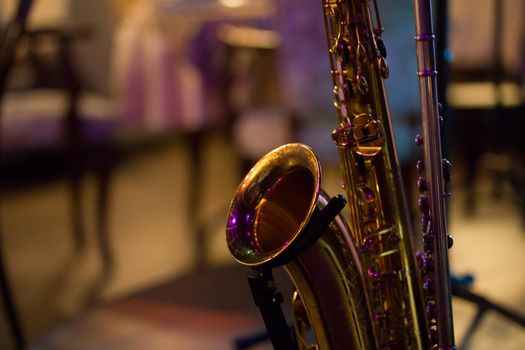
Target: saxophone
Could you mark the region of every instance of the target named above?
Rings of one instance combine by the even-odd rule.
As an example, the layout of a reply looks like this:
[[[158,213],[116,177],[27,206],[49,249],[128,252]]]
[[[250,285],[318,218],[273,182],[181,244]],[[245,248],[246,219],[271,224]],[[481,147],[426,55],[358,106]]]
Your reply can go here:
[[[446,232],[442,167],[449,164],[441,159],[432,26],[429,0],[415,0],[416,18],[416,41],[424,135],[416,137],[417,143],[424,145],[425,161],[418,163],[420,197],[419,202],[422,212],[424,252],[415,254],[384,85],[389,72],[386,60],[386,50],[381,37],[383,31],[376,0],[370,8],[370,0],[322,0],[338,121],[332,137],[338,149],[348,211],[347,220],[335,212],[327,219],[321,214],[333,211],[334,201],[321,188],[321,171],[318,159],[308,145],[290,144],[279,147],[260,159],[242,181],[231,203],[226,226],[227,243],[234,259],[262,276],[274,267],[284,265],[296,288],[292,302],[292,315],[295,338],[294,345],[279,345],[279,341],[271,338],[275,348],[290,349],[455,349],[452,319],[447,251],[450,239]],[[272,294],[268,308],[281,301]],[[270,332],[272,316],[264,320]],[[262,284],[272,285],[271,278]]]

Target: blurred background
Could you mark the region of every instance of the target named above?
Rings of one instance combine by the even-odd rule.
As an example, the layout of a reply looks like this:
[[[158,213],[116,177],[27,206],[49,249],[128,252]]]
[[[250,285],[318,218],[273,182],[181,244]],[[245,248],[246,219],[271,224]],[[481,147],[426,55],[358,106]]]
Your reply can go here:
[[[297,0],[36,0],[29,14],[27,28],[17,43],[2,95],[0,138],[0,223],[2,264],[13,303],[0,302],[0,348],[63,349],[231,349],[236,337],[257,333],[263,327],[246,283],[246,270],[233,264],[225,244],[224,229],[229,202],[243,175],[257,159],[276,146],[296,140],[311,145],[322,161],[324,188],[331,194],[340,193],[337,153],[330,136],[336,124],[322,12],[318,2]],[[452,271],[469,290],[513,312],[525,314],[525,210],[525,36],[524,0],[449,0],[447,18],[438,10],[438,25],[446,24],[448,45],[443,54],[450,65],[440,72],[448,100],[444,107],[444,153],[454,164],[448,222],[455,243],[450,253]],[[420,128],[412,1],[379,0],[390,71],[387,86],[402,171],[417,223],[415,162],[420,158],[412,141]],[[525,341],[523,325],[489,308],[471,337],[465,337],[478,311],[477,304],[457,297],[453,300],[457,343],[473,349],[524,349]],[[19,1],[0,0],[0,16],[4,34],[12,20]],[[268,342],[256,349],[269,349]]]

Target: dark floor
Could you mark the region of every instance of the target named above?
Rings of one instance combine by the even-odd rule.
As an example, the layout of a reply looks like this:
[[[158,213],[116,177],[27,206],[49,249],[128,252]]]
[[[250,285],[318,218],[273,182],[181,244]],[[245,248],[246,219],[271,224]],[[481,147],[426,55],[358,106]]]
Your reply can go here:
[[[113,178],[111,208],[111,238],[116,268],[111,278],[97,289],[103,271],[94,242],[94,182],[91,176],[85,183],[86,207],[85,211],[90,239],[84,251],[75,254],[69,229],[67,190],[64,180],[9,192],[2,196],[2,223],[8,267],[25,333],[35,349],[231,349],[232,338],[260,329],[261,323],[251,305],[243,270],[232,266],[225,243],[223,229],[227,206],[240,176],[235,156],[222,135],[216,134],[207,139],[200,211],[189,216],[187,206],[189,196],[188,177],[189,151],[183,143],[175,142],[132,157],[118,167]],[[474,217],[463,214],[461,190],[453,197],[450,227],[456,242],[451,252],[452,268],[459,273],[473,273],[476,278],[474,290],[514,309],[525,312],[525,275],[520,268],[525,265],[525,236],[519,212],[511,199],[511,189],[506,185],[501,201],[492,200],[489,178],[482,172],[476,187],[480,205]],[[525,331],[498,316],[489,312],[472,341],[472,349],[525,349]],[[209,262],[209,267],[191,275],[197,260],[193,232],[196,222],[203,222],[209,245],[200,258]],[[476,309],[465,302],[457,300],[453,303],[457,338],[459,344]],[[326,189],[332,193],[338,192],[337,164],[328,162],[324,170]],[[0,322],[0,348],[9,348],[7,333]]]

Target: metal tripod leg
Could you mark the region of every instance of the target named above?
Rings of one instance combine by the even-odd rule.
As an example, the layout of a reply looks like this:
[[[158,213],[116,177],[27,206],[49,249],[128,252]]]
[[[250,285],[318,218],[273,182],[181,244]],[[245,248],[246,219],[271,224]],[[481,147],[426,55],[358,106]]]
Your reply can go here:
[[[479,326],[486,312],[490,310],[497,313],[522,327],[525,327],[525,317],[522,315],[514,311],[504,307],[468,290],[468,289],[456,283],[452,283],[452,295],[471,302],[478,306],[478,311],[470,325],[459,348],[463,350],[467,349],[475,332]]]

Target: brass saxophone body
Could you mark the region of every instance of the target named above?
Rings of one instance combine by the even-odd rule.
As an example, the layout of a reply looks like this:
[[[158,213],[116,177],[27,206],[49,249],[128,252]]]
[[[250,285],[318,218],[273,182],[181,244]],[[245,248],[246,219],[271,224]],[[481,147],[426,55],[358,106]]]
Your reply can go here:
[[[292,303],[294,329],[299,349],[309,350],[360,349],[431,349],[437,346],[444,349],[453,349],[453,343],[438,344],[433,333],[451,325],[448,319],[436,326],[436,315],[432,313],[439,298],[438,310],[451,301],[438,297],[434,303],[434,289],[439,288],[429,276],[433,274],[444,278],[448,272],[427,272],[425,283],[421,282],[411,236],[407,207],[404,195],[384,84],[388,74],[385,49],[381,37],[382,29],[376,1],[372,12],[369,0],[322,0],[333,81],[334,102],[338,115],[338,124],[331,136],[339,152],[343,187],[346,192],[348,213],[346,222],[340,214],[331,223],[326,231],[310,244],[303,243],[310,239],[309,226],[319,212],[329,206],[329,197],[321,190],[321,170],[316,156],[309,147],[301,144],[290,144],[279,147],[262,158],[243,179],[231,203],[226,229],[227,243],[235,260],[254,269],[268,269],[284,264],[296,288]],[[426,248],[424,262],[436,258],[439,267],[439,256]],[[423,209],[428,223],[434,212]],[[427,238],[435,239],[430,226],[426,231]],[[420,201],[422,207],[429,204],[428,195],[426,201]],[[310,330],[316,339],[308,341]]]
[[[335,129],[332,136],[339,150],[341,170],[348,201],[350,230],[360,252],[360,260],[366,276],[365,287],[372,315],[374,332],[380,348],[419,349],[428,348],[424,304],[417,271],[400,172],[383,81],[389,76],[385,50],[380,37],[382,30],[378,12],[374,28],[368,0],[324,0],[323,4],[334,85],[335,105],[338,113],[339,127]]]

